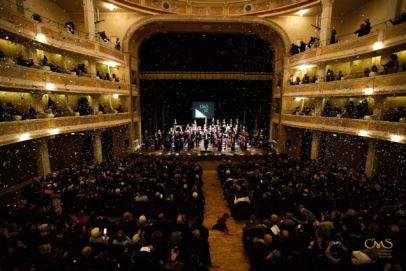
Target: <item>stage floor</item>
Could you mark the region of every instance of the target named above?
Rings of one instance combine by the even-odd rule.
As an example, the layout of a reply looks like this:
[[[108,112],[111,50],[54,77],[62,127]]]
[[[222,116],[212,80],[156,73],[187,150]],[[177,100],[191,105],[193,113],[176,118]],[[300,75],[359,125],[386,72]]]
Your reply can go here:
[[[204,154],[225,155],[234,155],[255,154],[262,154],[268,151],[266,151],[266,150],[254,147],[248,147],[246,151],[244,151],[239,148],[237,148],[233,151],[232,152],[230,148],[225,148],[220,151],[219,152],[217,148],[212,148],[212,146],[210,146],[206,151],[203,146],[198,147],[200,148],[195,148],[190,151],[188,151],[186,147],[182,150],[178,151],[165,151],[161,149],[159,150],[154,149],[156,148],[150,148],[147,150],[144,148],[141,149],[142,152],[154,154],[154,155],[169,154],[179,153],[180,154]]]

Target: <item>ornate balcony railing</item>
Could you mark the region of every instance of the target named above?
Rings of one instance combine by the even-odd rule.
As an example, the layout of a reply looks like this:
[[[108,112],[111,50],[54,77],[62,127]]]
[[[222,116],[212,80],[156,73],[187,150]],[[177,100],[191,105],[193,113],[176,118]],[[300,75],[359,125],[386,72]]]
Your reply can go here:
[[[306,116],[283,114],[282,117],[282,124],[293,127],[316,130],[341,133],[356,135],[362,134],[362,136],[384,140],[393,141],[401,143],[406,143],[406,123],[393,122],[373,120],[366,120],[342,118],[311,116]]]
[[[77,31],[73,34],[69,33],[62,25],[44,18],[41,22],[37,22],[26,16],[25,14],[16,12],[12,10],[6,5],[0,5],[0,28],[12,33],[36,41],[37,33],[41,33],[45,35],[47,41],[41,41],[48,45],[81,54],[88,55],[102,59],[106,58],[122,64],[126,63],[124,55],[121,51],[117,50],[110,44],[103,43],[99,42],[99,37],[95,36],[91,39],[89,38],[89,34],[87,33]]]
[[[129,95],[129,85],[125,83],[109,81],[90,77],[86,77],[62,73],[57,73],[40,69],[24,67],[4,62],[0,62],[0,87],[18,89],[41,90],[60,92],[79,93],[117,94]]]
[[[0,146],[33,139],[71,132],[76,132],[81,131],[98,129],[123,125],[130,123],[130,113],[118,113],[114,114],[96,115],[65,117],[27,120],[6,122],[0,122]]]
[[[292,97],[303,96],[307,97],[312,96],[357,96],[370,95],[393,94],[399,94],[406,93],[406,72],[402,72],[398,73],[395,73],[370,77],[359,78],[316,83],[312,84],[304,84],[284,87],[283,96],[288,97]]]
[[[275,0],[271,1],[267,0],[213,0],[209,1],[193,0],[166,0],[165,2],[157,1],[129,0],[114,0],[117,4],[125,6],[132,9],[139,10],[152,14],[174,14],[187,15],[210,16],[241,16],[246,15],[265,16],[288,13],[301,8],[307,8],[319,3],[319,0],[298,0],[294,1],[284,0]]]

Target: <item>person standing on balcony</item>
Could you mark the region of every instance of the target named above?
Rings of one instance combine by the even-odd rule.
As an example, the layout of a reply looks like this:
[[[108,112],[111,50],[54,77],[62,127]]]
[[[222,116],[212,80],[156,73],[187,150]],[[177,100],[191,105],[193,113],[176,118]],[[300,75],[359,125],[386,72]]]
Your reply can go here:
[[[121,44],[119,39],[117,36],[115,43],[115,49],[117,50],[121,50]]]
[[[337,33],[335,28],[332,28],[330,42],[330,44],[334,44],[338,42]]]

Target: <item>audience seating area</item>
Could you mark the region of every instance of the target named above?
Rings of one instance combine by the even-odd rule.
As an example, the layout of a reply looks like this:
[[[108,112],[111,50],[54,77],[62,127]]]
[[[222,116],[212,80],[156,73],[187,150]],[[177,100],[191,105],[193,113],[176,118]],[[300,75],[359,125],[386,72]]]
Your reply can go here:
[[[244,227],[243,240],[253,270],[396,270],[396,264],[405,264],[405,234],[406,224],[404,207],[405,187],[401,180],[379,175],[369,179],[362,172],[337,164],[326,164],[314,161],[299,161],[288,158],[283,155],[276,155],[268,157],[252,159],[240,162],[224,161],[217,169],[224,188],[224,194],[232,209],[235,218],[251,217]],[[384,264],[392,262],[392,269]],[[385,247],[378,247],[382,240]],[[374,241],[379,245],[374,247]]]
[[[202,224],[204,198],[201,190],[202,182],[202,170],[199,164],[191,162],[186,163],[170,158],[155,158],[151,156],[131,155],[119,163],[110,162],[80,167],[70,167],[42,178],[35,178],[32,184],[14,198],[9,200],[9,204],[1,210],[0,241],[0,269],[5,270],[99,270],[205,270],[211,264],[208,243],[208,231]]]

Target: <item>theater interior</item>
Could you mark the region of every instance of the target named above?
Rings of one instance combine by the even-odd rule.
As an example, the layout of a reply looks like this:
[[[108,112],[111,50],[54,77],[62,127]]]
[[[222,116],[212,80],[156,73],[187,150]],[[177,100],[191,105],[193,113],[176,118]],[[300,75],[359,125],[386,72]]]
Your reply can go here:
[[[299,270],[406,271],[406,184],[406,0],[41,0],[0,0],[0,270],[111,270],[186,271],[225,270],[238,271]]]

